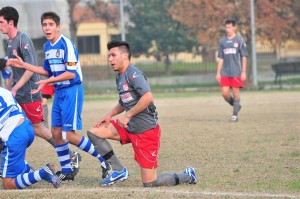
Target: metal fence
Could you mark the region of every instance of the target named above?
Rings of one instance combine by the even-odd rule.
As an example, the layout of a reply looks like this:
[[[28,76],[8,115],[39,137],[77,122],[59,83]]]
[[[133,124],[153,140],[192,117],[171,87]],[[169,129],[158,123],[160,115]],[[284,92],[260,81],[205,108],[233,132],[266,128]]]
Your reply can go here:
[[[144,72],[149,77],[150,83],[153,78],[152,84],[160,85],[169,84],[208,84],[215,83],[215,75],[217,67],[216,56],[216,51],[210,53],[210,59],[204,59],[202,55],[185,52],[170,55],[170,65],[167,67],[163,59],[158,61],[154,56],[145,57],[147,56],[132,57],[132,62]],[[271,66],[274,63],[286,61],[300,61],[300,49],[296,48],[280,48],[275,51],[267,47],[257,48],[257,78],[258,82],[263,82],[266,84],[274,84],[275,74]],[[114,86],[114,78],[115,74],[109,65],[106,57],[98,62],[92,57],[85,55],[82,64],[82,68],[86,87],[90,88],[105,87],[110,87],[110,83],[102,83],[111,81],[111,86]],[[248,59],[248,73],[251,79],[251,56]],[[299,77],[299,74],[295,74],[295,77]],[[163,79],[169,79],[169,81],[163,81]],[[85,64],[87,59],[89,64]],[[291,75],[286,77],[292,77]]]

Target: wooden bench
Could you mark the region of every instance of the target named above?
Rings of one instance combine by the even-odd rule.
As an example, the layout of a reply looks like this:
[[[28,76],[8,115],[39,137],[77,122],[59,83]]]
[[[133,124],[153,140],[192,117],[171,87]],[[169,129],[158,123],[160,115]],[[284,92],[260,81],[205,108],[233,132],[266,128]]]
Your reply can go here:
[[[281,84],[281,76],[284,75],[290,75],[300,73],[300,61],[293,61],[289,62],[283,62],[275,63],[271,65],[273,70],[275,73],[275,78],[274,83],[277,84],[277,83]]]

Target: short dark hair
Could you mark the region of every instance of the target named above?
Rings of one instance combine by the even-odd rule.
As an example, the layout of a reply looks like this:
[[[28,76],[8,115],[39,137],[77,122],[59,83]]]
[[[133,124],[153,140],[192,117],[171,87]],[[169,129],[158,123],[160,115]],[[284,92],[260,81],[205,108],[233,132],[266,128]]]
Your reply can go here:
[[[128,44],[126,41],[116,40],[112,40],[108,42],[107,45],[107,49],[110,50],[110,49],[115,47],[119,47],[119,48],[122,52],[126,52],[130,55],[128,55],[130,61],[131,55],[129,42]]]
[[[48,12],[44,12],[41,16],[41,24],[42,24],[44,19],[50,19],[54,20],[54,22],[58,25],[60,25],[60,18],[55,12],[49,11]]]
[[[236,20],[232,18],[227,18],[229,19],[226,19],[224,23],[225,25],[230,24],[232,24],[234,27],[236,24]]]
[[[19,16],[18,12],[15,8],[7,6],[8,7],[3,7],[0,11],[0,16],[2,16],[8,23],[11,20],[15,21],[14,22],[14,27],[17,27],[18,22],[19,18]]]

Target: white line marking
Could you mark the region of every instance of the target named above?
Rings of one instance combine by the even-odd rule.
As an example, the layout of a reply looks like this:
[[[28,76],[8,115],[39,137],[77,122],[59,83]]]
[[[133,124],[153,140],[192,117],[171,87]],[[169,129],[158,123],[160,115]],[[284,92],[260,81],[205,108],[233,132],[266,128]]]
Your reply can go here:
[[[80,189],[76,188],[76,189],[63,188],[53,189],[35,189],[13,190],[0,190],[0,193],[5,191],[6,192],[39,192],[52,191],[67,192],[97,192],[101,191],[110,192],[120,192],[118,191],[127,192],[138,192],[142,193],[151,192],[175,194],[183,194],[191,196],[227,196],[252,197],[273,198],[299,198],[299,196],[294,195],[280,194],[258,193],[254,193],[232,192],[203,192],[180,190],[164,190],[152,188],[142,188],[144,187],[136,188],[119,188],[115,187],[107,188],[98,187],[100,188]]]

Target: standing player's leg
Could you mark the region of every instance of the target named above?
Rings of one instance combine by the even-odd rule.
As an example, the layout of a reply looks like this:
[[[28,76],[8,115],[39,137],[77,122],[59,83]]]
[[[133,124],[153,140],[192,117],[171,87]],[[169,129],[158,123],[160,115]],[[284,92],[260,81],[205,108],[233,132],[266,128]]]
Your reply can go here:
[[[60,138],[59,143],[66,143],[62,147],[66,150],[69,142],[95,157],[100,161],[103,172],[103,177],[106,177],[107,173],[109,172],[110,166],[106,163],[104,158],[96,151],[93,145],[90,140],[83,136],[76,134],[75,130],[82,130],[82,123],[81,116],[83,101],[83,89],[82,85],[76,85],[65,90],[63,94],[64,98],[59,102],[61,103],[59,107],[56,107],[57,103],[53,106],[55,111],[54,115],[60,114],[60,119],[55,119],[53,124],[56,124],[56,126],[61,126],[62,136],[56,138]],[[69,173],[69,170],[63,169],[60,174],[62,181],[65,173]],[[59,113],[57,114],[56,109],[60,109]],[[56,98],[56,93],[55,98]]]
[[[241,108],[240,101],[240,88],[238,87],[232,87],[233,96],[234,100],[233,105],[233,117],[237,118],[234,120],[237,121],[238,121],[238,114]]]
[[[43,116],[43,112],[41,107],[42,105],[40,100],[36,102],[25,104],[20,104],[23,109],[25,112],[28,118],[33,124],[34,131],[36,135],[42,138],[52,145],[55,149],[56,145],[55,140],[52,135],[51,131],[47,128],[45,126],[43,122],[44,117]],[[79,169],[79,162],[81,161],[81,157],[79,153],[78,152],[74,152],[70,150],[71,165],[74,167],[74,172],[75,176],[78,173]]]

